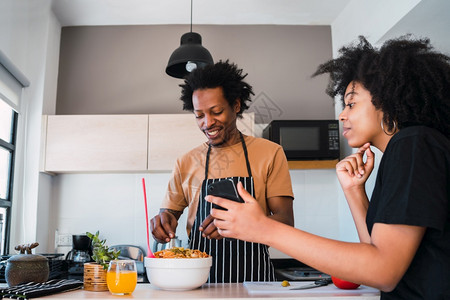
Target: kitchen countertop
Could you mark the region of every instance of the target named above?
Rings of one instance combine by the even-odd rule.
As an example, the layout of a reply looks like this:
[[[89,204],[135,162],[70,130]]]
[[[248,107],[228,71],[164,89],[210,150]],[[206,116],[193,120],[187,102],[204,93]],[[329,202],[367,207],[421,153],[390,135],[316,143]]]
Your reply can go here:
[[[104,292],[94,292],[82,290],[78,290],[37,298],[40,299],[50,299],[54,300],[71,299],[111,299],[115,300],[122,299],[212,299],[216,300],[221,299],[280,299],[284,300],[297,299],[302,299],[306,300],[319,299],[324,300],[328,299],[351,300],[380,300],[379,291],[368,287],[362,286],[357,290],[341,290],[336,288],[333,284],[323,287],[308,290],[292,291],[280,293],[275,288],[274,292],[263,292],[249,293],[244,284],[236,283],[230,284],[205,284],[200,288],[194,290],[184,291],[167,291],[161,290],[149,284],[138,284],[132,295],[122,296],[117,296],[111,295],[108,291]]]

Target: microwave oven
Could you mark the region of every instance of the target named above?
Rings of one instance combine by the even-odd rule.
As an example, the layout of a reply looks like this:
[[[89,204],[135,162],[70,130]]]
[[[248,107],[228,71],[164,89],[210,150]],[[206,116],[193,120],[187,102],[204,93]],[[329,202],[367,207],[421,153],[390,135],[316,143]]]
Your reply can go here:
[[[339,158],[339,125],[337,120],[273,120],[263,131],[263,137],[281,145],[288,160],[333,160]]]

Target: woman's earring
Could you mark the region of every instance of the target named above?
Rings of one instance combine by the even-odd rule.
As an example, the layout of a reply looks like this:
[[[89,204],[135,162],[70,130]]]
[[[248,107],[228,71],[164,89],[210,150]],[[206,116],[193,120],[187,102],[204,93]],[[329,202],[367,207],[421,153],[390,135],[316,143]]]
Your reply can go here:
[[[391,136],[395,134],[397,130],[397,125],[395,121],[393,121],[393,123],[394,127],[392,132],[390,133],[386,132],[384,127],[384,123],[382,119],[381,121],[381,127],[383,131],[386,135]]]

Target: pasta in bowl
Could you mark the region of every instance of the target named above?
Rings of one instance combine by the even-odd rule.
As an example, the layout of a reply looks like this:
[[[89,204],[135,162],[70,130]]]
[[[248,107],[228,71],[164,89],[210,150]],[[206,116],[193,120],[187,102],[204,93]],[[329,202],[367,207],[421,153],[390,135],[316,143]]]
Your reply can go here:
[[[201,252],[200,250],[195,250],[187,249],[183,247],[173,247],[173,248],[162,250],[154,253],[155,257],[158,258],[206,258],[210,256],[205,252]]]
[[[198,288],[207,281],[212,263],[212,257],[207,254],[207,253],[196,250],[187,249],[180,247],[175,247],[160,251],[154,253],[155,258],[145,257],[145,266],[148,279],[151,284],[159,288],[166,290],[188,290]]]

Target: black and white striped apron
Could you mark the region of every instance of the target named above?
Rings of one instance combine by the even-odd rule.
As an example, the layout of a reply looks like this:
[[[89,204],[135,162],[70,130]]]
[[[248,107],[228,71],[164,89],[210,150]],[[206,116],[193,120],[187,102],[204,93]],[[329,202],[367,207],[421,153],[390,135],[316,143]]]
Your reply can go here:
[[[207,187],[210,183],[226,179],[232,179],[236,185],[241,180],[245,189],[254,197],[254,184],[249,161],[245,142],[241,133],[240,136],[245,156],[247,167],[249,177],[231,177],[215,179],[208,179],[209,158],[211,149],[209,145],[206,159],[205,174],[205,179],[202,184],[196,217],[189,238],[189,247],[192,249],[198,249],[207,253],[213,257],[213,261],[208,282],[213,283],[222,283],[252,281],[275,281],[274,269],[269,256],[268,248],[266,245],[228,238],[224,238],[220,240],[203,238],[199,230],[199,226],[210,213],[212,205],[204,199],[207,194]]]

